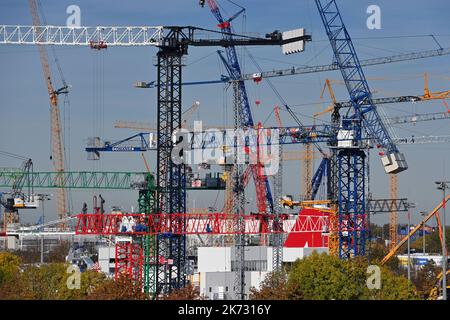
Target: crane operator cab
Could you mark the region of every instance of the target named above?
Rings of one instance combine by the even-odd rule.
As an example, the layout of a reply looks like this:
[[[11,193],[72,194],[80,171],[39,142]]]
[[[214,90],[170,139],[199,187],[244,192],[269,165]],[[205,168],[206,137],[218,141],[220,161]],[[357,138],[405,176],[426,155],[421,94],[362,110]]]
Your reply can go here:
[[[15,193],[13,197],[14,201],[13,208],[30,209],[34,209],[39,207],[39,197],[34,195],[26,196],[22,193],[17,193],[16,195]]]

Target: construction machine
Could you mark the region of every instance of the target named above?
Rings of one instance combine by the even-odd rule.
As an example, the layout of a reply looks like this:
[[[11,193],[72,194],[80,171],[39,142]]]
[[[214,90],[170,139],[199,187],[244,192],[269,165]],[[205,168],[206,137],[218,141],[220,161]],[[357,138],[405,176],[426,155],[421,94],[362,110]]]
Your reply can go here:
[[[4,223],[4,230],[6,231],[8,223],[9,224],[19,223],[18,209],[36,209],[39,205],[39,197],[34,194],[33,185],[31,181],[33,169],[33,163],[31,159],[26,159],[23,163],[20,170],[17,172],[12,185],[12,191],[7,193],[0,193],[0,203],[5,208],[3,221]],[[25,184],[27,185],[27,192],[22,191]]]

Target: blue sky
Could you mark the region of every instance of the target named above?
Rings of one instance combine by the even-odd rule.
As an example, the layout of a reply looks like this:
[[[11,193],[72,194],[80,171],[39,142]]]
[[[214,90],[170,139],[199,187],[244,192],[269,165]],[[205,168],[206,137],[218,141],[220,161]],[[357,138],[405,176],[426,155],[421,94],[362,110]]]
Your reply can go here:
[[[154,48],[109,48],[101,53],[86,48],[55,47],[66,81],[71,84],[70,105],[60,104],[65,128],[66,153],[72,170],[91,170],[142,171],[145,167],[139,154],[103,154],[101,162],[88,161],[83,150],[87,137],[98,134],[103,138],[113,140],[131,135],[132,131],[112,127],[116,120],[145,121],[156,123],[156,91],[135,89],[132,85],[135,81],[155,80]],[[436,48],[436,44],[431,38],[422,35],[434,34],[443,47],[450,47],[450,23],[448,19],[448,2],[444,0],[410,1],[343,0],[339,2],[343,17],[361,59]],[[0,119],[0,149],[31,157],[35,164],[35,170],[51,170],[50,151],[50,122],[48,102],[37,50],[31,46],[2,46],[0,48],[0,92],[2,111]],[[314,37],[304,53],[284,57],[278,48],[248,48],[264,70],[330,63],[332,54],[313,0],[297,1],[235,1],[247,9],[245,17],[234,21],[235,32],[255,32],[263,35],[276,29],[283,31],[303,26]],[[47,24],[64,25],[67,19],[66,8],[73,3],[81,7],[81,24],[86,26],[107,25],[192,25],[214,29],[217,23],[207,8],[199,8],[197,0],[133,1],[41,0]],[[423,90],[423,72],[429,72],[431,90],[438,91],[450,89],[450,57],[441,57],[366,68],[365,72],[375,97],[421,94]],[[418,204],[413,216],[416,221],[419,211],[433,208],[439,197],[433,181],[450,176],[445,168],[450,162],[449,144],[429,145],[401,146],[410,166],[408,171],[400,175],[399,196],[406,197]],[[328,107],[328,98],[319,99],[325,78],[341,80],[340,72],[331,72],[281,78],[272,80],[283,97],[298,113],[305,124],[311,123],[311,115]],[[187,108],[195,101],[200,101],[201,107],[192,117],[210,125],[232,125],[231,91],[221,85],[186,87],[183,93],[183,105]],[[190,81],[216,79],[225,72],[217,57],[216,48],[191,48],[187,57],[183,80]],[[259,85],[248,83],[247,87],[255,120],[275,125],[273,117],[268,118],[275,104],[280,103],[264,81]],[[27,0],[0,0],[0,24],[31,24]],[[450,135],[447,119],[415,125],[410,124],[395,128],[399,136]],[[445,107],[440,100],[428,103],[386,105],[385,110],[390,116],[444,111]],[[371,192],[378,198],[389,197],[388,178],[384,173],[376,153],[371,156]],[[284,193],[296,195],[300,194],[300,162],[285,162]],[[190,193],[188,202],[198,207],[216,206],[220,210],[223,196],[214,192]],[[128,208],[136,203],[137,193],[132,191],[103,193],[108,205],[120,205]],[[382,30],[370,30],[366,27],[367,7],[372,3],[381,7]],[[93,192],[73,191],[72,195],[75,211],[79,211],[84,201],[90,204]],[[245,52],[239,50],[242,68],[246,74],[257,70]],[[225,17],[238,10],[228,1],[219,1]],[[1,157],[0,167],[20,166],[17,160]],[[338,99],[347,99],[348,95],[342,85],[334,84]],[[37,221],[40,210],[23,214],[25,220]],[[286,126],[295,124],[286,113],[281,114]],[[155,154],[148,153],[147,157],[151,166],[155,164]],[[250,187],[246,198],[254,203],[253,191]],[[61,85],[53,62],[56,87]],[[388,221],[386,216],[373,218],[377,222]],[[255,106],[255,100],[261,100],[261,105]],[[300,150],[298,145],[287,150]]]

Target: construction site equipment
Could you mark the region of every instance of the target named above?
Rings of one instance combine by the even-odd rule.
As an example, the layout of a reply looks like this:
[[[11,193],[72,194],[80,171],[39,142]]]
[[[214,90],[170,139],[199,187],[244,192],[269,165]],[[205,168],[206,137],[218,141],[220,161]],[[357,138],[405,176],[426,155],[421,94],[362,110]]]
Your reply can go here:
[[[84,171],[77,172],[31,172],[28,179],[24,182],[24,187],[32,186],[35,188],[62,188],[85,189],[95,189],[128,190],[133,188],[133,184],[143,179],[145,173],[141,172],[106,172]],[[17,178],[27,176],[22,173],[18,173],[11,170],[9,171],[0,171],[0,187],[11,187]]]
[[[389,134],[372,100],[372,95],[349,34],[344,24],[336,0],[315,0],[318,9],[338,65],[349,93],[352,104],[352,112],[343,119],[342,126],[338,132],[337,137],[345,135],[351,136],[354,140],[351,144],[338,143],[332,156],[337,168],[337,193],[332,197],[337,201],[339,209],[339,256],[346,259],[359,255],[364,255],[367,230],[365,204],[366,187],[365,183],[366,167],[365,159],[366,155],[361,142],[363,134],[363,126],[369,137],[377,142],[379,148],[385,151],[382,160],[386,173],[397,173],[407,169],[407,165],[404,157],[399,151]]]
[[[442,208],[442,206],[446,204],[450,198],[449,194],[444,200],[440,201],[438,205],[419,223],[411,230],[409,232],[395,247],[391,249],[387,255],[381,260],[381,265],[383,265],[392,258],[401,247],[407,242],[408,238],[412,236],[416,232],[421,229],[428,220],[434,216],[435,216],[438,224],[440,238],[442,244],[442,229],[438,211]]]
[[[240,36],[234,38],[214,39],[198,39],[196,35],[197,31],[209,31],[204,29],[192,27],[128,27],[124,28],[106,27],[89,28],[83,27],[78,28],[58,27],[28,27],[18,26],[11,28],[5,25],[1,29],[2,36],[0,43],[7,44],[43,44],[66,45],[83,45],[90,46],[101,41],[106,46],[119,45],[147,45],[159,47],[158,60],[158,91],[157,184],[159,188],[158,193],[157,212],[184,212],[185,201],[183,165],[176,165],[171,160],[171,152],[175,144],[172,140],[172,134],[175,128],[181,128],[181,59],[187,52],[188,46],[221,46],[228,47],[232,45],[288,45],[292,47],[293,42],[302,46],[304,42],[312,38],[304,34],[294,37],[276,32],[268,34],[266,38],[260,38]],[[185,238],[176,236],[169,239],[161,237],[156,245],[163,255],[173,257],[175,262],[171,267],[167,268],[163,265],[159,266],[154,289],[156,293],[169,292],[184,285],[185,279],[183,274]],[[32,37],[22,37],[22,30],[27,28]],[[174,246],[178,250],[171,250]]]
[[[118,141],[113,142],[107,141],[101,141],[99,137],[94,137],[89,139],[88,145],[85,149],[88,154],[88,160],[100,160],[100,152],[128,152],[132,151],[137,152],[142,152],[152,150],[156,150],[156,138],[154,133],[139,133],[134,135]],[[145,137],[148,135],[148,138]]]
[[[393,140],[398,144],[421,144],[440,143],[449,143],[450,141],[450,136],[422,136],[416,137],[417,136],[412,136],[408,138],[397,138]]]
[[[443,279],[443,272],[440,272],[438,276],[437,277],[436,285],[431,289],[428,298],[428,300],[437,300],[441,298],[440,291],[443,291],[442,281]],[[447,277],[450,273],[450,270],[447,270],[446,275]],[[446,290],[450,289],[450,286],[448,286],[447,285]]]
[[[433,57],[449,55],[450,53],[450,48],[439,48],[441,49],[420,51],[396,55],[360,60],[360,64],[362,67],[387,64],[405,61],[408,61],[422,59]],[[284,69],[268,71],[262,71],[258,73],[258,78],[262,80],[269,78],[313,73],[335,71],[340,69],[336,63],[326,65],[294,67],[288,69]],[[182,85],[194,85],[217,84],[227,83],[231,81],[230,77],[221,74],[221,79],[217,80],[187,82],[183,82]],[[240,80],[249,81],[254,81],[254,73],[247,74],[244,74]],[[147,83],[145,81],[142,85],[146,88],[156,88],[157,86],[156,81],[151,81]],[[13,32],[10,29],[7,35]]]
[[[450,95],[450,90],[439,92],[431,92],[429,89],[428,82],[429,76],[428,78],[428,73],[424,73],[424,93],[422,97],[421,98],[423,101],[441,99],[443,100],[443,102],[447,109],[447,112],[450,113],[450,108],[448,104],[445,99],[447,99]]]
[[[7,193],[0,193],[0,203],[4,208],[4,216],[3,220],[4,224],[3,229],[6,230],[7,224],[18,223],[19,221],[18,209],[34,209],[38,207],[38,198],[34,193],[34,188],[30,177],[33,172],[33,163],[31,159],[26,159],[23,163],[21,168],[19,171],[15,171],[14,177],[12,178],[8,187],[12,189],[11,193],[7,195],[6,199],[3,199],[3,194]],[[27,193],[23,192],[23,188],[27,188]]]
[[[321,232],[328,223],[328,219],[327,215],[323,215],[319,209],[317,209],[317,215],[299,215],[293,218],[286,214],[280,215],[281,223],[274,223],[275,214],[246,214],[242,215],[218,213],[199,213],[191,214],[187,213],[155,214],[150,215],[121,213],[117,214],[78,214],[77,220],[76,234],[91,234],[132,236],[139,235],[157,235],[159,236],[209,234],[236,234],[235,230],[229,230],[227,226],[230,221],[243,220],[245,227],[240,232],[253,235],[260,234],[285,233],[296,232]],[[184,225],[182,226],[173,223],[174,218],[184,219]]]
[[[198,46],[220,46],[241,45],[282,45],[293,42],[300,42],[311,38],[303,36],[290,39],[283,39],[281,34],[275,33],[269,34],[267,39],[242,37],[238,39],[204,40],[195,38],[195,32],[200,28],[186,27],[166,27],[167,32],[161,42],[157,44],[159,48],[157,65],[158,71],[158,97],[157,180],[158,189],[156,207],[156,212],[163,213],[185,212],[184,165],[171,162],[171,151],[177,143],[173,141],[172,136],[174,130],[181,127],[181,59],[186,54],[189,45]],[[173,260],[173,264],[168,266],[164,264],[157,265],[157,274],[153,288],[156,294],[170,292],[175,288],[183,287],[185,283],[185,277],[182,271],[185,264],[185,235],[175,235],[170,237],[157,237],[156,250],[165,260]],[[179,219],[174,219],[173,223],[179,224],[183,222]]]
[[[433,113],[417,114],[405,116],[395,116],[390,118],[389,120],[389,124],[401,124],[412,123],[414,124],[418,122],[429,121],[439,120],[450,119],[450,116],[448,112],[439,112],[437,113]]]
[[[7,170],[0,170],[0,187],[12,187],[17,179],[26,177],[23,187],[44,188],[86,189],[125,190],[138,189],[148,173],[142,172],[130,172],[84,171],[62,172],[32,172],[25,174],[12,169]],[[210,176],[203,178],[195,178],[196,184],[186,183],[186,190],[225,190],[225,184],[218,173],[214,176]]]
[[[267,39],[242,37],[232,42],[222,39],[217,41],[197,39],[194,36],[195,31],[200,29],[189,27],[185,28],[175,27],[166,28],[160,27],[158,30],[160,38],[155,39],[151,42],[145,40],[134,38],[125,43],[136,45],[154,45],[160,48],[158,55],[158,160],[157,168],[158,190],[157,213],[172,214],[176,212],[185,213],[184,177],[183,166],[175,165],[170,161],[170,154],[176,142],[173,143],[171,134],[173,130],[181,126],[181,57],[186,54],[188,45],[200,46],[211,45],[229,46],[234,45],[256,45],[269,44],[269,40],[274,41],[270,44],[285,44],[306,39],[301,37],[291,41],[284,41],[279,33],[272,33]],[[155,245],[165,260],[173,260],[173,264],[169,266],[157,263],[156,293],[170,292],[174,288],[178,288],[184,284],[184,277],[181,270],[184,265],[183,251],[184,245],[184,237],[174,237],[166,238],[160,237]],[[174,225],[183,228],[182,218],[174,216]],[[102,34],[105,29],[88,30],[84,28],[78,28],[87,32]],[[78,46],[79,40],[68,39],[61,42]],[[122,39],[113,38],[113,43],[123,46]],[[106,40],[102,38],[94,40],[103,41],[105,45],[112,45]],[[132,34],[134,28],[130,27],[126,34]],[[68,32],[64,27],[52,27],[64,31]],[[115,28],[110,28],[113,34],[117,34]],[[57,35],[54,40],[45,40],[56,43]],[[147,30],[143,30],[143,35],[147,34]],[[79,32],[71,30],[69,33]],[[105,38],[112,36],[108,34]],[[176,248],[175,252],[170,252]]]
[[[64,82],[62,88],[56,90],[54,89],[49,65],[47,52],[45,46],[45,39],[40,36],[43,31],[38,12],[36,0],[28,0],[33,23],[33,29],[37,36],[34,40],[38,46],[39,54],[44,77],[48,92],[50,101],[51,115],[51,133],[52,155],[53,167],[56,172],[64,172],[64,149],[62,137],[62,130],[58,100],[59,94],[68,94],[68,86]],[[66,190],[63,188],[57,188],[56,192],[57,214],[60,219],[63,219],[67,214],[67,199]]]
[[[143,131],[156,132],[157,130],[154,125],[148,122],[123,121],[116,121],[114,125],[115,128],[121,128],[138,130]],[[195,111],[197,111],[200,105],[200,101],[195,101],[190,108],[189,108],[183,112],[182,111],[183,124],[183,128],[187,128],[187,123]]]
[[[437,100],[442,100],[447,108],[447,113],[449,110],[449,106],[445,100],[450,96],[450,90],[438,92],[430,92],[428,85],[428,73],[425,73],[424,78],[424,94],[420,95],[412,96],[414,95],[406,96],[389,97],[383,98],[373,98],[372,101],[375,104],[385,104],[407,102],[415,102]],[[352,101],[341,102],[343,101],[337,102],[334,97],[333,104],[341,108],[352,108]],[[333,91],[331,87],[330,80],[327,79],[327,85],[331,94]],[[332,110],[330,106],[325,112]]]
[[[390,248],[392,249],[397,243],[397,236],[398,220],[397,211],[394,210],[390,212],[389,232]],[[394,199],[397,198],[398,190],[398,178],[397,174],[393,174],[389,176],[390,197]]]
[[[272,260],[273,270],[276,272],[282,271],[283,251],[283,235],[279,234],[275,234],[271,237],[273,238],[272,251]],[[278,170],[273,179],[275,199],[279,199],[282,195],[283,191],[283,162],[285,161],[283,148],[280,144],[278,152],[279,159]],[[282,208],[283,208],[281,203],[276,203],[274,206],[275,219],[275,223],[279,223],[280,219],[280,215],[282,212]],[[274,111],[274,115],[278,126],[281,127],[283,126],[278,106],[275,106]]]

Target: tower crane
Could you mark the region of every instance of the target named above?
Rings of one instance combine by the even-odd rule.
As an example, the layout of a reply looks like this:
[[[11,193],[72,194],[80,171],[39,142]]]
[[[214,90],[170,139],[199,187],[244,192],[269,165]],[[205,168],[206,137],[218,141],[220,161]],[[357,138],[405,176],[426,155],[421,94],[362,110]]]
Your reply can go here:
[[[416,232],[422,228],[423,226],[430,218],[435,217],[437,221],[439,233],[440,240],[442,245],[443,240],[441,223],[439,214],[439,210],[450,200],[450,194],[445,199],[441,200],[437,206],[419,223],[412,229],[409,232],[400,242],[395,245],[381,261],[381,265],[383,265],[392,258],[399,249],[407,242],[408,238],[412,236]]]
[[[10,194],[3,198],[4,193],[0,193],[0,203],[4,208],[4,216],[3,220],[5,233],[6,232],[8,224],[19,223],[18,209],[34,209],[38,207],[38,197],[34,195],[34,190],[32,182],[33,164],[32,160],[28,158],[25,158],[14,155],[15,158],[21,158],[24,160],[19,171],[15,171],[13,176],[10,181],[10,185],[8,185],[12,190]],[[23,188],[27,188],[27,193],[23,192]]]
[[[283,238],[281,234],[273,234],[272,255],[272,263],[274,271],[282,271],[283,251]],[[278,171],[274,177],[275,196],[276,200],[280,199],[282,197],[283,189],[283,147],[281,144],[279,147],[279,160]],[[277,202],[275,209],[275,223],[279,225],[280,216],[281,214],[282,204]],[[278,126],[282,127],[283,125],[279,111],[279,107],[275,105],[274,111],[274,115]]]
[[[365,254],[365,245],[367,233],[367,225],[365,208],[366,194],[366,156],[362,142],[363,134],[363,126],[369,138],[377,141],[378,147],[384,150],[382,161],[386,173],[397,173],[408,169],[404,156],[399,152],[379,114],[372,99],[372,95],[349,34],[345,26],[339,9],[335,0],[314,0],[321,18],[331,45],[337,64],[347,88],[350,98],[352,108],[342,122],[337,134],[338,139],[342,136],[350,136],[354,141],[350,143],[338,143],[333,150],[332,161],[336,162],[337,174],[332,184],[336,188],[332,199],[337,201],[339,223],[338,227],[339,245],[339,257],[346,259],[356,256]]]
[[[409,61],[433,57],[449,55],[450,53],[450,48],[440,48],[440,49],[420,51],[396,55],[360,60],[361,67],[380,65],[405,61]],[[269,71],[262,71],[257,74],[258,81],[261,81],[267,78],[289,76],[322,72],[327,72],[339,70],[337,63],[331,63],[333,64],[311,66],[293,67],[289,69],[281,69]],[[182,85],[196,85],[215,84],[228,83],[232,80],[229,76],[221,75],[221,79],[217,80],[183,82]],[[149,82],[142,82],[140,87],[151,88],[156,88],[157,86],[156,81],[151,81]],[[248,81],[255,81],[255,73],[243,74],[241,80]]]
[[[49,65],[47,52],[43,42],[44,38],[38,36],[36,39],[36,43],[38,47],[41,65],[43,70],[44,79],[46,84],[49,96],[51,117],[51,140],[52,154],[51,158],[53,162],[54,170],[57,172],[64,172],[64,159],[63,155],[64,149],[62,135],[60,113],[58,102],[58,96],[61,94],[68,94],[68,86],[64,83],[62,88],[55,90],[53,86],[50,68]],[[56,190],[57,214],[59,219],[64,219],[67,214],[67,197],[65,189],[61,188]],[[41,23],[38,12],[36,0],[29,0],[28,2],[36,34],[40,35],[43,31],[40,27]]]
[[[265,38],[230,34],[234,38],[208,39],[198,38],[198,32],[212,32],[207,29],[189,26],[125,27],[84,27],[74,28],[59,26],[0,26],[0,44],[41,45],[52,45],[89,46],[93,43],[101,43],[110,48],[114,46],[153,46],[158,48],[157,59],[157,110],[158,115],[157,132],[157,162],[156,171],[157,181],[156,208],[154,212],[169,214],[172,220],[172,226],[183,229],[183,218],[174,213],[184,214],[186,210],[185,175],[184,165],[172,162],[172,149],[181,141],[173,140],[173,132],[182,126],[181,111],[182,57],[187,54],[189,46],[203,47],[208,46],[217,46],[221,47],[254,45],[258,46],[271,45],[280,45],[284,51],[304,47],[304,42],[311,39],[310,35],[274,32],[267,34]],[[152,276],[145,278],[150,282],[144,284],[146,291],[154,297],[184,286],[186,282],[185,267],[185,234],[168,235],[157,235],[155,243],[151,244],[144,252],[145,270],[151,269]],[[156,251],[156,255],[150,254]]]
[[[149,123],[147,122],[122,121],[116,121],[114,125],[115,128],[136,129],[134,130],[150,131],[155,132],[156,128]],[[190,108],[189,108],[182,113],[183,121],[183,128],[187,128],[187,123],[190,119],[194,113],[196,111],[197,111],[200,106],[200,102],[199,101],[195,101]]]
[[[414,102],[437,100],[443,100],[448,110],[448,105],[445,100],[450,95],[450,90],[439,92],[430,92],[428,85],[428,74],[425,72],[424,79],[424,94],[416,96],[403,96],[383,98],[375,98],[371,101],[376,104],[400,103],[409,101]],[[333,111],[334,113],[338,113],[343,108],[352,108],[352,102],[338,102],[336,98],[331,84],[331,80],[326,79],[321,96],[322,99],[325,90],[327,87],[332,103],[328,108],[320,112],[314,114],[314,118],[320,115]],[[387,125],[420,121],[427,121],[432,120],[445,119],[449,117],[448,113],[439,113],[435,114],[427,114],[415,116],[406,116],[387,119]],[[395,246],[397,242],[397,212],[390,212],[390,223],[389,225],[390,243],[391,248]],[[396,173],[389,175],[389,181],[390,195],[391,199],[396,199],[398,191],[398,177]],[[410,139],[409,141],[404,139],[396,139],[396,143],[400,144],[405,143],[418,143],[430,141],[430,137],[420,137]]]
[[[251,111],[246,89],[244,81],[240,80],[242,74],[235,47],[233,46],[225,47],[226,59],[219,50],[219,56],[226,68],[233,83],[234,97],[234,113],[237,120],[237,124],[241,127],[254,127],[255,125]],[[273,200],[269,181],[266,176],[262,176],[258,174],[259,168],[255,165],[250,165],[252,177],[255,184],[255,189],[258,209],[262,214],[268,208],[269,212],[273,212]],[[223,39],[231,40],[233,39],[231,26],[231,22],[244,12],[245,8],[241,7],[238,12],[225,21],[215,0],[208,0],[207,3],[212,13],[218,22],[217,26],[221,31]],[[239,268],[242,258],[236,257]],[[235,286],[243,287],[242,281]],[[236,193],[233,198],[239,198]],[[235,168],[234,173],[239,174]],[[236,250],[237,254],[242,251]],[[241,190],[235,187],[234,190]],[[239,200],[234,203],[237,204]]]
[[[431,92],[429,89],[428,82],[429,78],[428,73],[424,73],[424,93],[422,97],[421,96],[421,100],[425,101],[430,100],[442,99],[442,100],[444,104],[447,109],[447,112],[450,113],[450,108],[446,100],[449,96],[450,98],[450,90],[438,92]]]

